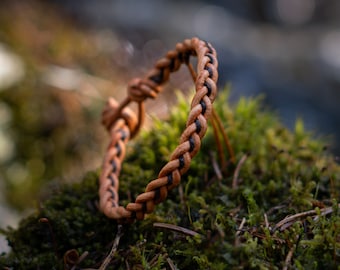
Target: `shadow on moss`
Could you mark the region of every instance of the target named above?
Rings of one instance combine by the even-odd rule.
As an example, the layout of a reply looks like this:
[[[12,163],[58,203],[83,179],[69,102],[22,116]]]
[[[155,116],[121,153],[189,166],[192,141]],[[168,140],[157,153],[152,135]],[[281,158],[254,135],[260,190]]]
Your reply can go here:
[[[235,154],[236,164],[230,161],[227,149],[223,152],[226,162],[222,162],[217,150],[215,138],[211,127],[203,142],[201,151],[193,161],[189,172],[185,175],[179,188],[171,192],[168,199],[143,221],[127,226],[114,257],[107,269],[336,269],[340,262],[340,218],[339,213],[340,167],[326,150],[322,141],[313,139],[303,128],[303,122],[298,120],[294,131],[287,130],[274,115],[261,107],[261,99],[242,99],[232,109],[228,104],[228,91],[223,91],[215,106]],[[77,184],[64,186],[29,217],[23,220],[18,229],[7,228],[1,230],[12,248],[11,253],[0,255],[0,265],[8,269],[80,269],[99,268],[110,250],[117,232],[117,222],[108,219],[97,210],[98,172],[90,172]],[[136,197],[144,188],[148,181],[155,178],[159,169],[165,164],[171,152],[175,147],[186,120],[188,105],[183,97],[179,97],[179,104],[172,112],[167,122],[155,120],[154,129],[143,132],[136,141],[130,143],[129,152],[123,166],[120,182],[121,204],[125,204]],[[173,224],[178,230],[161,227],[155,224]],[[190,230],[193,234],[186,232],[184,228]]]

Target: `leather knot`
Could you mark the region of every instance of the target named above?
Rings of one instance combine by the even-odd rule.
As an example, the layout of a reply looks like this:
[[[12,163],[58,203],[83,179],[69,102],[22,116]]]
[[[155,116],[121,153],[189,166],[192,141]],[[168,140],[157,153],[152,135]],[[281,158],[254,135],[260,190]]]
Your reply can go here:
[[[135,133],[137,131],[138,127],[138,122],[136,114],[130,109],[128,107],[122,106],[123,103],[119,105],[117,101],[113,98],[112,97],[108,99],[108,100],[102,114],[102,123],[109,132],[118,120],[119,119],[123,119],[128,127],[131,133]]]
[[[156,98],[158,93],[161,91],[161,86],[149,79],[134,78],[136,79],[132,79],[128,85],[127,89],[128,95],[131,100],[136,102],[139,103],[143,102],[145,99],[150,98]]]

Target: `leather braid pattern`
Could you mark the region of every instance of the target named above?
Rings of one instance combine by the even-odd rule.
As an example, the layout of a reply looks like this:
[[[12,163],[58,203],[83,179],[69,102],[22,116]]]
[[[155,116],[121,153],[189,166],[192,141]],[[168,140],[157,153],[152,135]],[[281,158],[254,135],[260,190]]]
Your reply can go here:
[[[143,78],[133,79],[128,86],[128,95],[119,105],[113,98],[109,99],[102,116],[102,122],[109,132],[111,137],[111,141],[106,152],[100,177],[99,198],[100,196],[99,208],[107,217],[116,219],[120,222],[132,222],[136,219],[140,220],[144,219],[145,214],[150,213],[154,210],[155,206],[165,200],[169,191],[179,185],[182,175],[190,168],[191,159],[199,152],[201,141],[207,130],[207,121],[212,113],[212,105],[217,94],[218,64],[215,50],[209,43],[194,37],[177,44],[175,50],[170,51],[156,63],[153,69]],[[138,195],[134,202],[129,203],[126,207],[119,206],[119,198],[118,194],[121,165],[124,159],[127,142],[137,133],[144,119],[144,101],[148,98],[155,98],[161,90],[163,84],[168,81],[171,72],[177,71],[182,64],[186,64],[190,71],[194,81],[196,92],[193,98],[185,129],[180,138],[179,144],[172,154],[169,161],[160,171],[157,179],[150,181],[146,187],[145,192]],[[138,116],[126,106],[131,102],[136,102],[138,106]],[[197,75],[189,61],[191,56],[197,56]]]

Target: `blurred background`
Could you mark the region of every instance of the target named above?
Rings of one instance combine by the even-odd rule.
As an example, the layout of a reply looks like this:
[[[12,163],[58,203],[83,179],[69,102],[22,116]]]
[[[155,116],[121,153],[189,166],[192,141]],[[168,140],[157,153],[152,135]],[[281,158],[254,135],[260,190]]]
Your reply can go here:
[[[40,201],[63,183],[77,181],[88,171],[97,169],[100,165],[107,142],[107,136],[100,124],[100,114],[107,97],[111,95],[119,100],[125,97],[125,85],[131,78],[145,74],[157,59],[183,39],[197,36],[212,43],[218,52],[220,77],[218,85],[222,88],[229,82],[232,87],[232,101],[236,101],[241,95],[252,96],[264,94],[265,105],[279,115],[285,125],[292,128],[298,116],[304,120],[306,128],[318,136],[326,137],[335,156],[340,154],[340,2],[336,0],[216,0],[210,1],[146,0],[142,1],[124,0],[85,0],[79,1],[53,0],[2,0],[0,4],[0,227],[16,224],[21,216],[38,206]],[[192,87],[188,73],[184,70],[172,77],[169,88],[181,89],[185,92]],[[166,103],[154,102],[148,107],[157,109],[158,115],[166,115],[167,109],[173,103],[172,92],[166,91],[162,96]],[[0,242],[0,252],[6,249],[3,238]]]

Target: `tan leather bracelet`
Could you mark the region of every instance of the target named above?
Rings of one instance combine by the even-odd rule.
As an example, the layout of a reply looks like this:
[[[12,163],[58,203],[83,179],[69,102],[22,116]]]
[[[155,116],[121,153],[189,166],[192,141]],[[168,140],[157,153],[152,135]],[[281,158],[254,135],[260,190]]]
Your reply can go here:
[[[169,191],[179,185],[182,175],[189,169],[192,158],[196,155],[200,148],[202,138],[205,134],[207,129],[207,121],[212,113],[212,105],[217,94],[218,64],[215,49],[207,42],[193,37],[177,44],[175,49],[168,52],[165,57],[159,60],[151,71],[143,78],[133,79],[128,86],[128,96],[119,104],[111,97],[103,111],[102,122],[110,133],[111,139],[104,160],[100,180],[99,194],[100,198],[99,208],[107,217],[116,219],[120,222],[132,222],[136,219],[142,220],[146,213],[150,213],[154,210],[155,206],[165,200]],[[148,98],[155,98],[160,91],[163,84],[168,81],[170,73],[178,70],[182,64],[186,64],[189,69],[195,83],[196,92],[193,98],[185,129],[181,135],[179,144],[172,154],[169,161],[160,171],[157,179],[150,181],[146,187],[145,192],[138,195],[134,202],[129,203],[126,207],[120,206],[118,193],[119,185],[119,176],[126,149],[126,145],[130,138],[136,135],[143,122],[144,116],[144,101]],[[136,102],[138,106],[138,117],[132,110],[127,107],[130,102]],[[197,75],[190,61],[190,56],[197,56]]]

